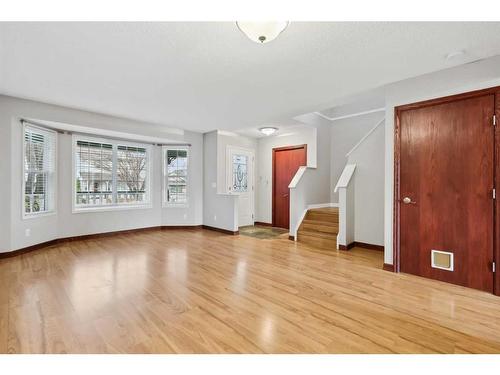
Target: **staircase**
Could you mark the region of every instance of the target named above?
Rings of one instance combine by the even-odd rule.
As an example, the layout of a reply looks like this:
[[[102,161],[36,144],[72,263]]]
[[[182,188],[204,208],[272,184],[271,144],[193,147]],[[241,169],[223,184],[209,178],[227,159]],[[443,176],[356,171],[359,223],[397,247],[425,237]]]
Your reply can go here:
[[[334,207],[309,209],[306,214],[297,232],[297,241],[311,246],[328,250],[335,250],[339,224],[339,213],[338,208]]]

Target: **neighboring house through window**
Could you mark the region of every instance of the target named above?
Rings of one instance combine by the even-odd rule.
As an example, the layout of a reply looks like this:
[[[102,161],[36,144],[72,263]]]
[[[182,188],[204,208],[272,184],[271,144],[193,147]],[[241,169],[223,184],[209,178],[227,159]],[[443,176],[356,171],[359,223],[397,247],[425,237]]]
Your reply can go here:
[[[188,147],[167,147],[169,146],[163,148],[163,158],[164,188],[164,204],[169,205],[187,205],[188,201]]]
[[[87,137],[75,137],[74,142],[74,167],[75,189],[74,205],[76,210],[82,209],[131,206],[148,206],[150,202],[150,147],[145,145],[131,144],[127,142],[102,139],[94,139]]]

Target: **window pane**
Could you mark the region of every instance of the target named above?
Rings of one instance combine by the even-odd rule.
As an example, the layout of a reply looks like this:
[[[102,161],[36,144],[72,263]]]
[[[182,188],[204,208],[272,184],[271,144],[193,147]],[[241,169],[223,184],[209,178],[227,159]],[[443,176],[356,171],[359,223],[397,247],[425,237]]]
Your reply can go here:
[[[81,207],[123,205],[148,203],[149,197],[147,192],[148,160],[147,149],[139,146],[127,146],[111,142],[107,143],[102,143],[83,140],[78,140],[76,145],[75,156],[76,193],[75,200],[76,205]]]
[[[100,206],[113,204],[112,191],[112,171],[113,149],[111,144],[100,143],[85,141],[77,141],[75,174],[76,178],[76,205],[83,206]]]
[[[247,175],[247,165],[248,157],[244,155],[233,155],[233,192],[248,192]]]
[[[117,157],[117,204],[123,204],[144,203],[146,200],[146,187],[147,165],[147,158],[146,149],[138,147],[124,146],[118,146]]]
[[[55,206],[55,149],[56,135],[54,132],[26,125],[24,129],[24,198],[24,212],[29,214],[52,211]]]
[[[166,183],[167,187],[166,192],[166,201],[169,203],[178,203],[183,204],[187,202],[187,185],[188,151],[184,149],[168,149],[166,153]]]

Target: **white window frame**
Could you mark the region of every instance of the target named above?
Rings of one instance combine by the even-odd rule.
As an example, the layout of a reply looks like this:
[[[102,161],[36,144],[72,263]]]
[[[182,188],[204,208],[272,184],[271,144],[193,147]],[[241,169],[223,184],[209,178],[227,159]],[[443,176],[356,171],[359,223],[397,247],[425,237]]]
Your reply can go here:
[[[153,149],[152,145],[138,143],[110,138],[105,138],[88,135],[74,134],[72,138],[72,213],[98,212],[113,211],[140,209],[148,209],[152,208],[152,187]],[[146,190],[147,203],[120,204],[116,204],[97,206],[78,206],[76,203],[76,161],[77,141],[88,141],[98,143],[106,143],[112,145],[113,153],[113,183],[116,184],[115,168],[116,170],[116,157],[118,145],[123,146],[140,147],[146,149],[147,161]],[[116,194],[116,187],[112,185],[113,194]]]
[[[185,145],[177,146],[167,146],[162,146],[162,170],[163,178],[162,201],[162,207],[167,208],[188,208],[190,199],[190,152],[191,154],[190,146]],[[187,154],[187,163],[186,168],[187,172],[186,179],[186,203],[176,203],[168,202],[168,184],[167,161],[166,157],[168,150],[186,150]]]
[[[21,172],[22,186],[21,200],[22,220],[54,215],[57,213],[57,193],[58,180],[57,175],[58,165],[58,136],[57,131],[22,121],[22,156],[21,160],[22,166],[21,165],[22,174]],[[25,135],[27,127],[40,130],[48,133],[52,133],[54,137],[54,160],[53,183],[54,194],[53,195],[52,209],[45,211],[26,213],[25,202],[25,191],[26,185],[25,178],[26,152]]]

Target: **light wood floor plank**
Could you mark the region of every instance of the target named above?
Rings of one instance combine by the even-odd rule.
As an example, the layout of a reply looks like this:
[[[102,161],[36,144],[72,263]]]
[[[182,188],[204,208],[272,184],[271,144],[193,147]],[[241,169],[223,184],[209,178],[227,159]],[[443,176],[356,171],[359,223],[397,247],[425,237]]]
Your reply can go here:
[[[483,292],[404,274],[395,274],[382,270],[382,252],[357,248],[344,252],[289,241],[285,236],[265,240],[247,236],[230,236],[210,231],[181,229],[132,233],[105,238],[67,242],[16,257],[0,260],[0,352],[5,353],[500,353],[500,298]]]

